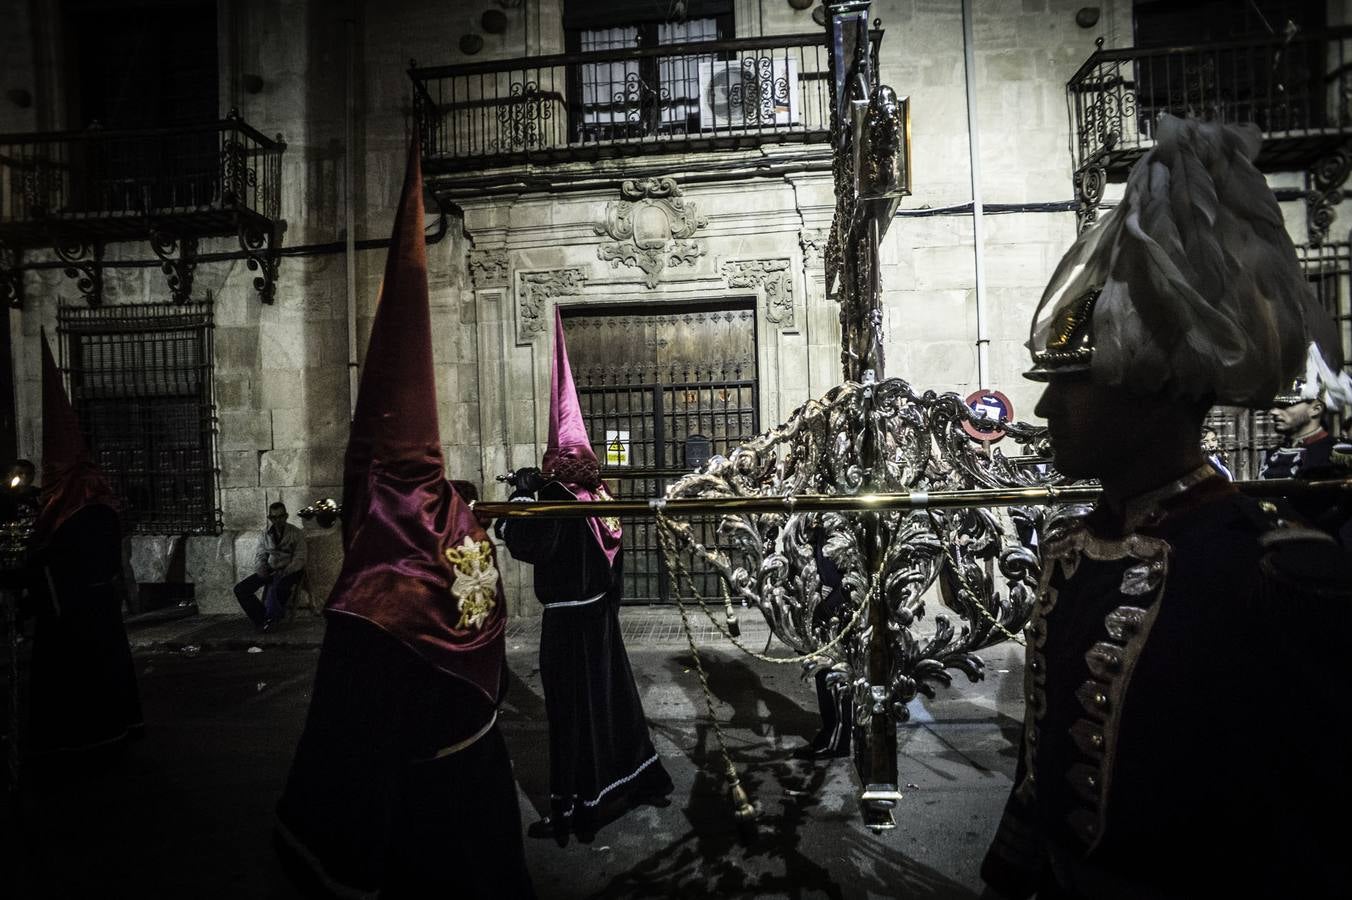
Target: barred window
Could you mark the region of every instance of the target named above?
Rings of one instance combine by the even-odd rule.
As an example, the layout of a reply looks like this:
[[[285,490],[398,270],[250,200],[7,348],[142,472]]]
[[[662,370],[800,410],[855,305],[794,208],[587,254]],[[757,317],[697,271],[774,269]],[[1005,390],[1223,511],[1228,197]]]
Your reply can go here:
[[[62,306],[57,313],[73,403],[96,459],[122,500],[125,527],[144,534],[219,533],[221,526],[214,455],[215,414],[212,399],[212,307],[209,301],[183,304],[139,304],[93,308]]]

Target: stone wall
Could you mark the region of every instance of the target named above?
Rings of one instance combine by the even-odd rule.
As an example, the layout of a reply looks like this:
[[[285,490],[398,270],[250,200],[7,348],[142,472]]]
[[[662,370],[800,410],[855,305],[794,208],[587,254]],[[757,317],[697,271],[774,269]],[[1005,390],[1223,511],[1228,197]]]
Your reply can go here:
[[[795,147],[725,154],[760,167],[719,181],[688,177],[694,157],[655,157],[549,170],[559,180],[589,176],[588,187],[565,192],[519,190],[458,198],[442,238],[428,248],[440,420],[448,475],[480,483],[486,497],[502,496],[493,474],[540,459],[547,411],[548,327],[555,306],[636,301],[655,310],[693,298],[755,298],[763,425],[772,425],[840,380],[837,307],[825,297],[821,257],[834,205],[824,148]],[[402,178],[410,94],[406,65],[469,62],[457,43],[470,30],[485,39],[473,61],[557,52],[563,47],[559,0],[543,0],[507,10],[508,29],[494,36],[476,25],[492,0],[327,3],[314,0],[220,0],[221,113],[233,106],[259,131],[285,137],[282,208],[288,248],[343,242],[350,195],[355,241],[387,238]],[[1031,418],[1037,390],[1021,379],[1028,318],[1051,269],[1076,232],[1069,210],[986,215],[980,249],[967,203],[972,200],[962,27],[959,0],[876,0],[871,14],[882,23],[881,78],[912,102],[914,190],[883,247],[887,372],[924,389],[968,391],[977,387],[975,259],[982,255],[990,363],[985,382],[1011,396],[1020,418]],[[339,496],[350,396],[347,256],[329,249],[282,259],[275,305],[260,305],[242,259],[199,266],[195,294],[215,298],[217,449],[224,534],[189,539],[187,564],[204,611],[233,611],[230,583],[248,569],[267,503],[280,498],[294,511],[318,496]],[[1106,1],[1094,29],[1074,24],[1080,0],[973,0],[981,198],[987,204],[1063,203],[1072,199],[1065,82],[1103,36],[1108,47],[1130,44],[1129,0]],[[64,71],[59,5],[4,0],[0,47],[8,83],[34,95],[28,107],[0,97],[0,133],[62,127]],[[619,185],[629,177],[670,177],[703,219],[686,238],[698,251],[653,273],[606,257],[603,249],[627,244],[605,228],[608,207],[626,202]],[[79,301],[74,284],[55,267],[26,274],[26,309],[12,313],[21,454],[39,456],[38,329],[54,331],[57,305]],[[815,31],[810,15],[780,0],[735,0],[738,36]],[[354,254],[355,345],[363,353],[386,256],[378,247]],[[106,273],[106,303],[146,303],[169,298],[163,277],[156,268],[111,267]],[[312,532],[312,588],[325,595],[341,564],[336,533]],[[165,536],[142,536],[134,544],[138,579],[161,578],[169,543]],[[533,612],[527,569],[504,559],[512,613]],[[112,263],[147,259],[149,247],[129,243],[108,248]],[[1294,238],[1303,241],[1303,206],[1287,203]],[[203,253],[236,250],[233,240],[203,242]],[[244,91],[245,75],[262,76],[261,91]],[[1343,21],[1348,3],[1337,0],[1331,21]],[[1299,186],[1299,176],[1280,176],[1273,184]]]

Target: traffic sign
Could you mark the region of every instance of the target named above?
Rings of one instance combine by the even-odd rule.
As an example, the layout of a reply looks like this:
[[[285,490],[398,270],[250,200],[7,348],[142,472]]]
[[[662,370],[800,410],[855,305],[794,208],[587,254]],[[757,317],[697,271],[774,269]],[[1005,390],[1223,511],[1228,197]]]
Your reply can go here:
[[[1002,439],[1006,433],[999,425],[1013,420],[1013,405],[1002,392],[991,390],[980,390],[969,395],[965,401],[972,413],[974,420],[963,420],[962,427],[973,440],[985,443],[993,443]]]

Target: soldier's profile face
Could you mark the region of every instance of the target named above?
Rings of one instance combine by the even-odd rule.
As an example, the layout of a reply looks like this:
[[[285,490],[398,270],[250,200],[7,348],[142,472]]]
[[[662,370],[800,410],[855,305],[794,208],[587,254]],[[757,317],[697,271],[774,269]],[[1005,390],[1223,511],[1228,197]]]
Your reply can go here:
[[[1046,420],[1056,468],[1063,475],[1076,479],[1101,477],[1151,452],[1150,413],[1155,404],[1117,389],[1094,383],[1088,373],[1059,375],[1050,379],[1034,413]]]
[[[1273,419],[1273,429],[1282,434],[1292,434],[1307,426],[1312,421],[1314,414],[1314,404],[1308,400],[1283,407],[1275,407],[1269,411]]]

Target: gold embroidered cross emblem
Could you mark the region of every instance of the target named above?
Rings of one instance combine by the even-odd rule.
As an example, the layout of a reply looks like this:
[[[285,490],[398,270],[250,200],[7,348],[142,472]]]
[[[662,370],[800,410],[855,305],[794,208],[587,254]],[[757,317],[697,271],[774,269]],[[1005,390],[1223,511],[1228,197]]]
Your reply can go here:
[[[444,552],[445,557],[455,570],[455,578],[450,589],[458,602],[460,618],[455,627],[459,629],[470,628],[478,629],[483,627],[495,607],[499,573],[493,564],[491,545],[485,541],[476,542],[467,534],[460,546],[447,548]]]

